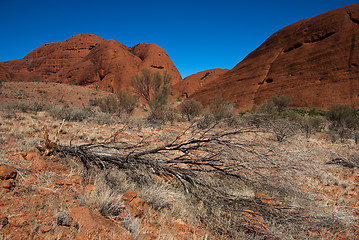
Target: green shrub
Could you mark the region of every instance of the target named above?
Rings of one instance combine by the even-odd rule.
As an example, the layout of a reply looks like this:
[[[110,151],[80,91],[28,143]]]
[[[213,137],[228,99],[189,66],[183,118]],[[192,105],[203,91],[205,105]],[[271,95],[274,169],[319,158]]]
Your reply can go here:
[[[186,116],[188,121],[191,121],[192,117],[196,116],[200,114],[203,108],[203,104],[193,99],[185,99],[178,107],[179,111],[184,117],[184,115]]]
[[[326,116],[327,114],[327,112],[323,110],[318,109],[314,107],[311,107],[308,113],[309,113],[310,116]]]
[[[302,109],[286,109],[281,112],[280,116],[289,120],[296,123],[300,123],[301,122],[306,111]],[[301,111],[302,110],[304,111]]]

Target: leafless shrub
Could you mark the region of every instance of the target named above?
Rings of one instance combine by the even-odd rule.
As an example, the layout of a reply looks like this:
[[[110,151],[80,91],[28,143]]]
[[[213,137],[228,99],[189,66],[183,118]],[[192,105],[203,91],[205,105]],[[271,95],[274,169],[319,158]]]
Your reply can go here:
[[[305,132],[306,133],[306,137],[309,138],[312,133],[315,132],[319,132],[323,130],[325,126],[323,121],[322,118],[317,116],[315,117],[308,116],[304,116],[301,121],[300,124],[302,128]]]
[[[276,137],[277,141],[282,142],[287,139],[295,135],[297,131],[297,127],[291,122],[287,121],[289,120],[281,119],[276,119],[278,120],[270,121],[269,120],[268,124],[272,130]]]
[[[216,122],[216,121],[215,117],[211,114],[207,112],[197,121],[197,127],[200,129],[206,129],[210,127],[210,126],[215,124]]]
[[[108,125],[116,123],[117,122],[113,119],[111,114],[100,111],[95,111],[90,119],[90,121],[98,124],[104,124]]]

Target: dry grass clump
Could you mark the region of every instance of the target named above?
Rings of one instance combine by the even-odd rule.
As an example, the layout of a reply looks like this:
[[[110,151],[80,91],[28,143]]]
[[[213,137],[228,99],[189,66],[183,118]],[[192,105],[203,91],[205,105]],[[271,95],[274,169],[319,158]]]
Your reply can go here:
[[[120,199],[121,193],[120,195],[119,189],[116,189],[112,187],[107,184],[103,174],[101,174],[96,178],[95,183],[95,188],[91,193],[89,197],[90,203],[93,204],[100,213],[102,215],[106,217],[117,216],[124,209],[124,205],[122,201],[120,201]]]
[[[141,224],[139,219],[137,218],[132,218],[130,214],[127,214],[122,220],[124,228],[129,231],[134,238],[137,238],[138,236],[141,232]]]
[[[71,224],[71,220],[69,216],[69,212],[67,211],[63,211],[56,213],[54,216],[56,223],[57,226],[70,226]]]

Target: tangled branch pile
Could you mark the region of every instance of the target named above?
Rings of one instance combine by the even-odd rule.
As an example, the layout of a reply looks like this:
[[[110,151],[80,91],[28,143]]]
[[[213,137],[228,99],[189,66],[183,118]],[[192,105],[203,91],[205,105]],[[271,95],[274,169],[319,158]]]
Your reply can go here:
[[[111,169],[121,169],[126,171],[128,175],[141,186],[153,184],[155,180],[155,175],[167,181],[175,187],[183,189],[191,201],[206,210],[198,216],[202,223],[221,236],[237,238],[239,234],[244,232],[253,236],[279,238],[301,235],[309,237],[312,232],[322,229],[333,231],[347,227],[341,220],[342,216],[339,212],[333,213],[328,213],[321,208],[310,194],[304,192],[299,189],[295,177],[306,171],[300,162],[291,162],[262,140],[265,133],[243,126],[231,131],[224,131],[212,126],[206,129],[199,129],[192,125],[169,142],[156,147],[150,138],[143,138],[139,143],[131,143],[120,136],[125,132],[125,127],[119,130],[113,135],[102,142],[91,143],[72,146],[56,145],[54,149],[54,153],[77,157],[87,171]],[[269,203],[258,199],[257,193],[266,194],[276,199]]]

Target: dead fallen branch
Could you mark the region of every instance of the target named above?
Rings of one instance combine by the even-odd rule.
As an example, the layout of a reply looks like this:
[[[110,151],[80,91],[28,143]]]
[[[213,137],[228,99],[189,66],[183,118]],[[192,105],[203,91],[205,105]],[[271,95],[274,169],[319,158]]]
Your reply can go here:
[[[244,230],[253,234],[277,237],[276,233],[269,231],[268,225],[274,224],[291,224],[291,229],[285,229],[296,234],[300,232],[309,233],[318,227],[331,229],[342,225],[339,218],[333,215],[327,215],[319,209],[308,195],[302,192],[293,184],[292,175],[298,173],[300,167],[288,164],[282,164],[274,150],[270,146],[257,142],[258,131],[244,127],[229,131],[221,131],[213,127],[199,131],[195,127],[191,126],[181,134],[177,136],[169,143],[157,146],[152,146],[150,138],[144,138],[138,143],[130,143],[120,138],[125,129],[120,129],[111,137],[102,142],[66,146],[57,144],[53,148],[54,153],[78,158],[87,171],[112,169],[117,168],[125,170],[138,184],[144,185],[153,184],[153,176],[156,175],[171,182],[175,186],[179,186],[196,201],[204,205],[209,217],[203,217],[202,221],[205,223],[212,222],[212,227],[219,233],[234,237],[236,232]],[[244,194],[242,189],[249,189],[253,192],[269,194],[277,199],[278,204],[268,204],[258,200],[251,194]],[[287,200],[289,196],[293,198],[300,198],[303,203],[303,206],[295,206]],[[263,223],[258,225],[248,220],[249,215],[255,219],[263,219]]]

